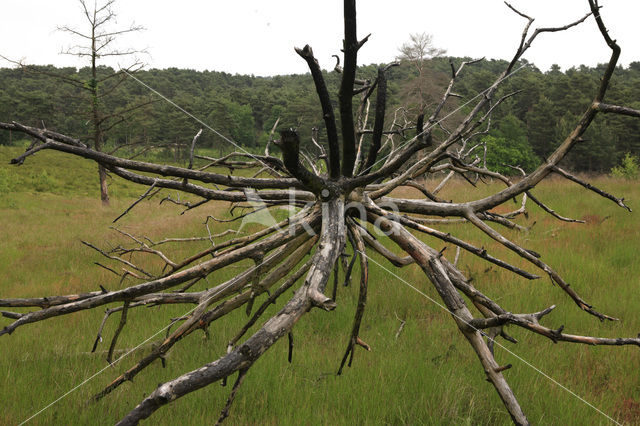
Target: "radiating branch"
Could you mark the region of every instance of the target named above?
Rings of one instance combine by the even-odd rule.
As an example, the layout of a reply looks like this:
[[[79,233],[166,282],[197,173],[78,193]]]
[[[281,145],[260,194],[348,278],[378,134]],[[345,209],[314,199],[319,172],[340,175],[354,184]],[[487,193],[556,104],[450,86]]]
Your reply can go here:
[[[310,46],[306,45],[303,49],[295,48],[296,52],[306,61],[309,66],[323,112],[323,117],[326,129],[329,148],[329,174],[332,179],[337,179],[340,175],[340,153],[335,115],[328,90],[318,62],[315,58],[312,50]]]

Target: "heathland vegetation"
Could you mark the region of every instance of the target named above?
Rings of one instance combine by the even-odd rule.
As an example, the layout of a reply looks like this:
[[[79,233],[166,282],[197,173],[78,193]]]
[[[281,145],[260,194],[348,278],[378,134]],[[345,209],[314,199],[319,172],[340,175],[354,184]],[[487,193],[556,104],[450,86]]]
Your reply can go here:
[[[298,323],[292,364],[287,363],[287,342],[280,342],[254,366],[235,402],[232,423],[241,424],[509,424],[510,419],[478,368],[474,353],[462,340],[449,314],[372,262],[370,267],[369,302],[361,334],[373,351],[358,350],[353,367],[336,376],[357,298],[357,284],[338,289],[338,307],[332,315],[316,311]],[[102,285],[111,290],[128,284],[92,262],[105,262],[101,256],[81,243],[82,239],[109,248],[125,242],[124,237],[108,229],[112,221],[140,194],[141,188],[115,177],[110,181],[111,205],[106,207],[99,202],[94,163],[53,152],[42,152],[20,167],[7,165],[24,147],[0,147],[0,257],[3,298],[92,291]],[[585,224],[559,222],[530,203],[526,226],[536,223],[527,233],[505,231],[510,238],[542,253],[582,294],[598,303],[596,307],[623,319],[619,322],[600,322],[584,314],[548,280],[528,281],[463,253],[458,263],[464,272],[481,284],[486,294],[508,297],[510,310],[530,312],[555,303],[559,308],[545,320],[552,327],[570,323],[572,332],[605,336],[636,335],[640,328],[636,300],[640,265],[637,261],[640,233],[635,216],[571,183],[555,179],[539,185],[535,193],[560,212],[586,220]],[[89,353],[104,312],[97,309],[30,325],[8,337],[0,347],[0,402],[0,424],[18,424],[107,365],[104,356],[117,321],[107,322],[97,353]],[[554,343],[513,326],[508,332],[521,342],[516,345],[505,342],[506,347],[620,422],[634,423],[640,416],[638,377],[640,357],[635,347],[610,348]],[[36,417],[33,424],[113,424],[159,382],[165,381],[223,355],[227,340],[247,321],[244,312],[236,312],[212,328],[208,336],[193,333],[186,345],[176,346],[167,356],[165,368],[159,361],[122,389],[97,403],[85,404],[88,398],[152,349],[149,342]],[[515,365],[507,374],[516,393],[526,402],[532,424],[605,424],[604,417],[499,347],[495,352],[499,363]],[[227,203],[209,204],[180,216],[181,208],[155,198],[136,208],[117,224],[121,229],[155,238],[207,235],[203,222],[208,214],[228,218]],[[214,386],[179,400],[153,417],[154,424],[209,424],[216,419],[229,391]],[[118,357],[167,326],[168,319],[182,316],[188,307],[167,305],[132,310],[117,353]],[[630,208],[640,210],[640,188],[633,181],[601,177],[594,182],[610,192],[626,195]],[[417,266],[394,271],[432,298],[439,297]],[[479,246],[489,243],[485,237],[467,225],[454,225],[449,230]],[[444,189],[443,197],[462,199],[471,196],[471,187],[462,180]],[[178,257],[209,242],[194,242],[189,248],[176,245],[165,252]],[[516,256],[496,247],[495,253],[520,266],[526,266]],[[229,273],[210,277],[209,287],[229,278]],[[479,187],[489,195],[497,183]],[[217,224],[212,233],[228,228],[228,224]]]

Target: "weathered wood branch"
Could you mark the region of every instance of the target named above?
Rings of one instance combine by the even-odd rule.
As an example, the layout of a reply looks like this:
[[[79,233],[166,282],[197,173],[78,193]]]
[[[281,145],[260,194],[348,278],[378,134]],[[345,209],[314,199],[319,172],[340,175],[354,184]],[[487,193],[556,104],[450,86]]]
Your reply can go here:
[[[342,78],[339,93],[339,107],[341,122],[343,158],[342,159],[342,175],[346,177],[352,176],[356,155],[356,141],[352,99],[357,63],[357,54],[360,47],[361,46],[357,38],[356,23],[356,0],[344,0],[344,39],[343,43],[344,59],[344,67],[342,71]]]
[[[602,320],[608,320],[615,321],[619,319],[601,313],[597,311],[589,304],[580,297],[558,273],[545,263],[539,259],[535,252],[525,249],[507,239],[485,223],[472,213],[467,213],[467,219],[477,227],[492,238],[530,262],[548,274],[554,283],[558,284],[565,293],[570,296],[581,309]]]
[[[369,203],[366,208],[377,215],[399,223],[407,227],[421,232],[462,248],[471,253],[487,261],[531,280],[541,278],[538,276],[530,273],[507,263],[487,253],[486,249],[476,247],[471,244],[466,242],[451,235],[428,227],[418,223],[405,216],[399,216],[385,211],[373,203]]]
[[[93,160],[106,166],[118,167],[161,175],[196,180],[201,182],[241,188],[250,187],[257,189],[276,188],[285,189],[294,187],[299,189],[302,185],[297,179],[285,178],[280,179],[246,178],[212,173],[172,166],[125,159],[71,143],[68,137],[61,138],[55,133],[27,126],[15,124],[0,123],[0,128],[8,130],[21,131],[39,139],[46,144],[46,149],[53,149]],[[15,159],[11,163],[18,163]]]
[[[386,100],[387,82],[384,69],[380,68],[378,70],[376,104],[376,111],[372,139],[368,154],[363,169],[364,174],[369,173],[376,161],[377,156],[380,149],[384,124],[384,118],[386,111]]]
[[[550,214],[554,217],[562,221],[568,222],[579,223],[584,223],[584,221],[570,218],[562,216],[539,200],[529,191],[525,192],[531,200],[540,207],[546,212]]]
[[[570,173],[559,167],[555,166],[553,169],[554,172],[564,177],[569,180],[579,184],[585,188],[594,192],[597,194],[614,202],[619,206],[626,209],[627,211],[632,212],[631,208],[627,206],[624,202],[624,198],[619,198],[600,189],[582,180],[576,176]]]
[[[336,179],[340,177],[340,152],[336,122],[335,116],[330,96],[319,65],[310,46],[306,45],[303,49],[295,48],[296,52],[307,62],[312,75],[323,113],[323,119],[326,127],[329,150],[329,178]]]
[[[110,303],[132,299],[136,297],[169,289],[197,277],[205,276],[216,270],[242,260],[258,251],[267,252],[303,234],[306,230],[314,227],[320,220],[320,214],[317,213],[304,222],[295,224],[289,229],[281,231],[274,235],[266,238],[246,247],[242,247],[214,258],[192,267],[170,275],[123,289],[104,293],[88,298],[53,306],[26,314],[16,321],[0,330],[0,336],[11,333],[20,326],[54,317],[97,307]]]
[[[365,251],[366,250],[364,241],[353,220],[350,220],[348,224],[356,244],[354,249],[359,254],[360,264],[360,282],[358,300],[351,333],[344,356],[343,357],[337,374],[341,376],[344,365],[349,358],[348,366],[351,367],[355,350],[355,346],[359,344],[360,339],[359,335],[361,323],[366,305],[367,297],[367,288],[369,276],[368,263]],[[360,345],[370,350],[368,346],[360,343]]]
[[[314,255],[314,261],[303,286],[283,308],[244,343],[218,360],[161,385],[118,423],[120,425],[135,425],[141,420],[147,418],[163,405],[216,381],[220,380],[241,369],[247,369],[280,338],[288,334],[300,317],[315,305],[325,309],[332,309],[336,305],[323,294],[331,269],[327,267],[336,261],[344,244],[344,201],[339,199],[334,199],[324,203],[322,212],[323,226],[318,249]]]
[[[488,347],[484,341],[480,332],[470,327],[469,323],[473,318],[464,301],[454,286],[445,267],[440,260],[440,255],[411,234],[398,224],[385,218],[371,214],[369,219],[384,232],[405,251],[412,256],[439,293],[444,304],[451,314],[459,329],[475,351],[483,367],[488,380],[492,383],[515,424],[522,425],[528,425],[529,423],[516,398],[501,372]]]
[[[596,105],[597,110],[604,113],[609,113],[623,115],[633,117],[640,117],[640,111],[632,108],[602,103],[603,102],[598,102]]]
[[[322,178],[307,170],[300,162],[300,142],[298,134],[294,131],[290,129],[279,132],[281,136],[279,145],[283,153],[283,158],[284,164],[287,169],[298,181],[303,183],[305,189],[309,190],[315,194],[320,195],[322,190],[328,187]]]
[[[154,361],[163,358],[168,351],[178,342],[198,329],[207,329],[212,322],[237,309],[248,302],[251,297],[251,291],[244,291],[236,296],[223,302],[211,310],[207,310],[210,305],[243,288],[252,278],[256,268],[254,267],[216,287],[202,292],[193,294],[197,299],[198,306],[181,325],[156,346],[152,352],[115,379],[99,393],[93,396],[93,400],[99,400],[127,381],[131,380]],[[285,261],[262,280],[258,289],[258,294],[265,292],[276,282],[280,279],[304,257],[313,245],[316,240],[310,240],[303,244],[293,242],[283,249],[266,259],[261,268],[270,269],[286,257]],[[289,288],[299,277],[292,281],[288,279]],[[265,311],[258,311],[256,320]],[[298,276],[297,272],[294,276]]]

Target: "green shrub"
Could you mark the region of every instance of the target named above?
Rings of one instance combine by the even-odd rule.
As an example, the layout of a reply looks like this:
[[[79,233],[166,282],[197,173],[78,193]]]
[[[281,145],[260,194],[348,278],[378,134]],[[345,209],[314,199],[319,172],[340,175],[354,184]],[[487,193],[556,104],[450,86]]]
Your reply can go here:
[[[637,157],[630,154],[631,153],[626,153],[620,165],[613,167],[611,171],[611,175],[617,178],[634,179],[638,178],[640,172],[640,168]]]
[[[0,196],[5,195],[11,192],[19,186],[18,178],[8,170],[5,168],[0,168]]]
[[[518,172],[506,165],[522,167],[526,172],[530,172],[539,164],[539,160],[525,140],[511,140],[501,137],[496,137],[488,135],[483,138],[483,142],[487,143],[487,158],[486,156],[487,167],[491,170],[508,175],[518,174]]]
[[[54,178],[50,177],[46,170],[44,170],[38,174],[39,173],[33,173],[31,176],[31,182],[33,189],[37,192],[52,192],[58,188],[58,182]]]

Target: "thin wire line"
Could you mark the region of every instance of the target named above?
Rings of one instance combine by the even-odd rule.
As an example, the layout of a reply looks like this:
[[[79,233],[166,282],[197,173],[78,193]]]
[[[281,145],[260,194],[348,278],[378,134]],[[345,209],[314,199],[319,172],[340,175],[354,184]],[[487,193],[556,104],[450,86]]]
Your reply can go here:
[[[466,102],[442,118],[437,121],[417,135],[399,146],[397,149],[393,150],[388,154],[374,163],[371,167],[372,168],[392,155],[398,152],[403,148],[414,141],[420,136],[421,136],[431,129],[457,112],[478,98],[491,89],[495,85],[491,85]],[[502,83],[522,69],[528,66],[530,64],[523,64],[517,69],[500,80],[498,84]]]
[[[120,68],[121,71],[146,88],[163,99],[182,112],[202,125],[227,142],[231,144],[268,168],[275,171],[273,167],[269,165],[226,136],[215,129],[171,100],[124,69]]]
[[[171,326],[172,322],[162,328],[135,347],[124,354],[113,362],[84,380],[84,381],[74,387],[34,414],[22,422],[17,426],[22,426],[58,402],[84,385],[103,372],[117,363],[121,360],[129,355],[151,340]],[[217,292],[211,296],[212,298],[233,284],[230,282],[227,286],[223,287]],[[199,304],[181,316],[184,317],[192,313],[198,308]]]
[[[169,326],[165,326],[157,332],[113,362],[86,379],[43,408],[25,420],[20,423],[19,426],[26,424],[28,422],[73,392],[84,385],[97,376],[136,350],[165,330]],[[196,308],[186,314],[187,315],[197,308],[197,305]]]
[[[622,426],[620,423],[592,404],[587,401],[582,397],[569,389],[538,368],[497,341],[493,340],[495,344],[505,351],[519,360],[532,369],[546,378],[602,415],[616,425]],[[361,255],[365,257],[390,274],[439,307],[462,321],[468,326],[484,335],[487,335],[483,331],[478,329],[462,318],[449,310],[448,308],[429,296],[425,293],[372,258],[362,251],[356,250]]]

